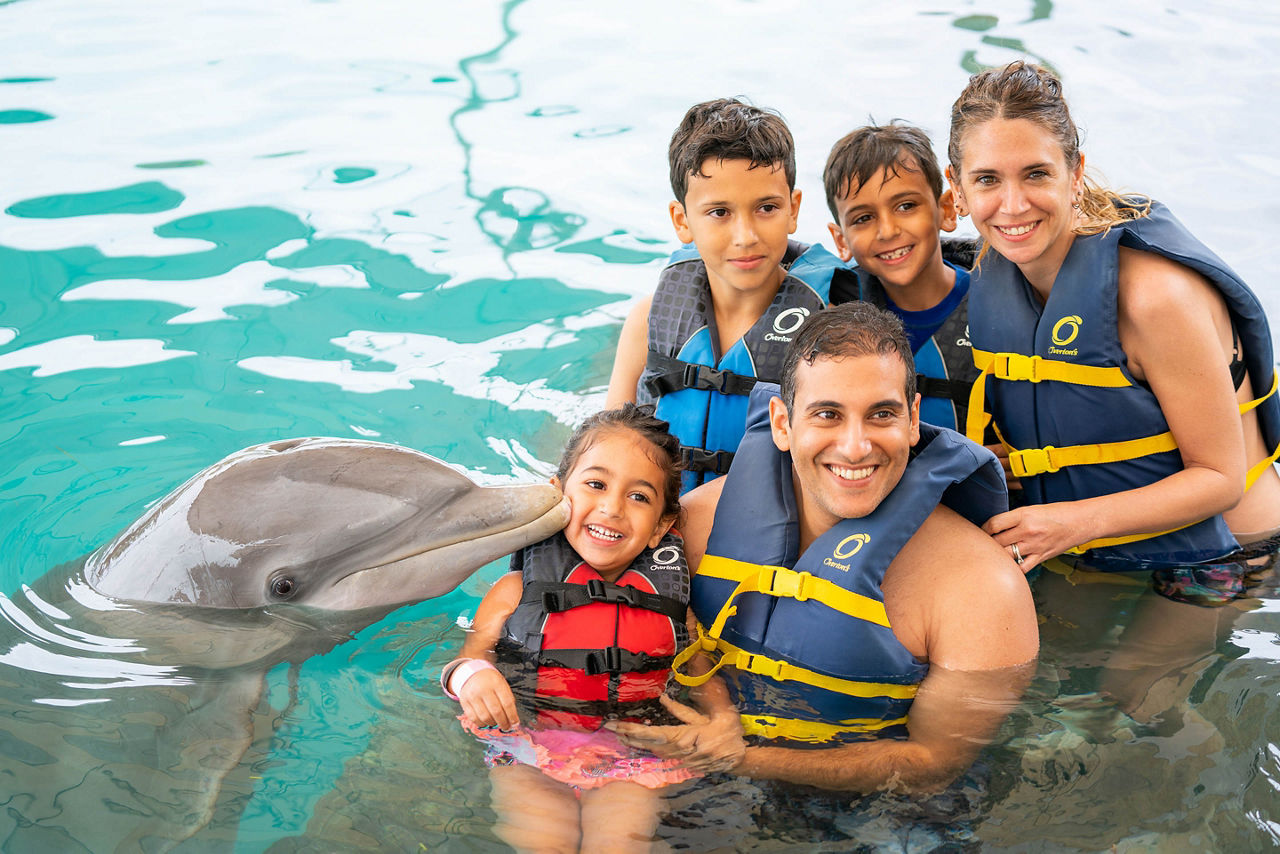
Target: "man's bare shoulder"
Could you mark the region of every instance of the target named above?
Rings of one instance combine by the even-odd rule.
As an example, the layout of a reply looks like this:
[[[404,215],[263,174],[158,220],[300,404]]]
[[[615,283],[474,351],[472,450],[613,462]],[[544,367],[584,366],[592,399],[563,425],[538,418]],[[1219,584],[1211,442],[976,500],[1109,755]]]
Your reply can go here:
[[[955,511],[940,504],[904,548],[901,554],[908,555],[915,571],[930,573],[932,584],[956,588],[985,589],[993,596],[1005,592],[1020,596],[1028,589],[1025,576],[1006,550],[1000,547],[993,538]],[[940,565],[947,567],[945,573],[938,573]]]
[[[930,662],[960,670],[980,670],[1021,664],[1035,657],[1038,647],[1038,628],[1030,588],[1021,570],[990,536],[949,508],[938,506],[891,564],[885,579],[886,606],[902,614]]]

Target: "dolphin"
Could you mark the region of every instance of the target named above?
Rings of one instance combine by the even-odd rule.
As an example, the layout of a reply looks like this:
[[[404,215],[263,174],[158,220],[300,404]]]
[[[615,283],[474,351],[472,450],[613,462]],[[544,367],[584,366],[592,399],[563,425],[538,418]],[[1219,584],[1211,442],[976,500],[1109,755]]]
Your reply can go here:
[[[211,465],[150,507],[137,521],[95,552],[0,599],[0,851],[168,851],[200,832],[218,813],[237,812],[252,793],[245,755],[268,743],[279,716],[262,701],[265,676],[272,668],[326,652],[402,605],[446,594],[482,566],[560,530],[569,518],[567,500],[550,484],[482,486],[438,459],[407,448],[358,440],[306,437],[252,446]],[[235,778],[233,795],[222,796],[223,783]]]
[[[405,447],[351,439],[305,438],[249,446],[202,471],[152,507],[112,541],[89,556],[83,568],[87,584],[113,599],[244,609],[291,603],[344,611],[421,601],[447,593],[485,564],[554,533],[567,522],[567,506],[558,489],[548,484],[483,488],[436,458]]]

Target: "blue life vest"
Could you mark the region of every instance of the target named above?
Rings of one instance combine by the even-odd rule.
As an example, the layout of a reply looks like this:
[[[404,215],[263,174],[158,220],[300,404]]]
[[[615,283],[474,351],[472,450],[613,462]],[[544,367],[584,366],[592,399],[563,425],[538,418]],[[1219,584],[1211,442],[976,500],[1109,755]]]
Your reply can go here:
[[[519,604],[508,619],[495,649],[498,665],[519,699],[533,700],[539,722],[545,726],[597,729],[604,718],[635,719],[667,715],[657,699],[667,686],[673,656],[687,644],[686,614],[689,596],[689,573],[680,536],[668,532],[656,547],[644,550],[614,582],[608,582],[578,555],[561,532],[512,554],[510,570],[522,573],[523,591]]]
[[[660,277],[648,317],[648,359],[637,388],[637,403],[657,403],[656,416],[667,421],[682,444],[683,492],[726,473],[744,429],[748,394],[757,379],[778,382],[786,345],[811,314],[825,307],[834,270],[845,268],[842,262],[820,246],[791,243],[783,264],[789,271],[771,305],[748,331],[723,354],[719,353],[719,340],[705,265],[692,244],[676,251]]]
[[[975,386],[967,434],[980,433],[987,419],[983,394],[1002,441],[1010,448],[1011,464],[1021,480],[1029,504],[1076,500],[1117,493],[1151,484],[1182,469],[1181,459],[1155,395],[1131,376],[1118,336],[1117,301],[1120,246],[1161,255],[1202,274],[1220,290],[1230,312],[1255,392],[1273,391],[1275,379],[1271,336],[1262,306],[1243,281],[1160,204],[1153,202],[1148,216],[1118,224],[1102,235],[1076,236],[1043,308],[1017,266],[995,253],[988,253],[975,273],[970,298],[970,327],[976,362],[984,372]],[[1101,568],[1136,568],[1135,560],[1149,565],[1201,563],[1230,553],[1238,547],[1220,514],[1174,531],[1097,540],[1076,547],[1086,562]],[[1272,393],[1257,408],[1262,435],[1272,449],[1280,442],[1280,400]]]
[[[799,554],[799,525],[791,457],[774,446],[768,420],[768,399],[778,393],[777,386],[760,384],[753,392],[748,426],[720,498],[706,552],[692,583],[691,605],[699,622],[700,639],[676,661],[677,680],[691,685],[710,677],[686,677],[678,668],[699,649],[722,655],[714,670],[725,680],[748,735],[821,745],[881,737],[904,737],[907,712],[927,669],[895,638],[885,610],[881,584],[889,564],[941,502],[978,525],[1008,508],[1004,474],[994,455],[954,431],[925,424],[900,482],[869,516],[841,521]]]
[[[929,337],[914,350],[918,390],[922,397],[920,415],[921,421],[958,430],[964,430],[971,387],[979,372],[974,363],[968,328],[968,297],[967,293]],[[883,309],[889,309],[890,301],[881,281],[863,268],[856,268],[856,282],[841,274],[833,285],[830,296],[832,306],[856,299],[865,301]],[[976,244],[973,240],[945,239],[942,244],[944,262],[956,270],[956,286],[961,288],[976,255]]]

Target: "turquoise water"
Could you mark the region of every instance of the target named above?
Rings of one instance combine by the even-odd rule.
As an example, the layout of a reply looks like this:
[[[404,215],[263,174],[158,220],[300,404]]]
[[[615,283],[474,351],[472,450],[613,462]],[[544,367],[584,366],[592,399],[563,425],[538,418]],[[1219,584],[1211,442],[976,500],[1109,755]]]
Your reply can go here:
[[[867,118],[915,120],[944,147],[947,108],[970,71],[1028,54],[1059,69],[1085,135],[1087,161],[1115,183],[1160,197],[1255,286],[1274,317],[1280,317],[1279,269],[1268,236],[1280,219],[1280,158],[1275,149],[1280,14],[1264,3],[908,2],[870,9],[839,2],[658,2],[621,7],[540,1],[451,4],[395,1],[172,4],[0,1],[0,437],[0,591],[24,600],[23,587],[101,544],[194,471],[245,445],[299,435],[356,436],[410,445],[465,467],[486,483],[546,477],[571,426],[602,403],[619,323],[675,244],[667,218],[666,139],[692,101],[736,93],[781,110],[797,134],[802,240],[826,236],[820,172],[830,142]],[[1272,596],[1211,631],[1208,645],[1178,670],[1196,714],[1184,726],[1128,733],[1093,693],[1115,629],[1083,632],[1068,618],[1046,618],[1044,659],[1030,697],[986,759],[992,775],[973,832],[988,850],[1259,850],[1280,843],[1279,606]],[[433,676],[460,644],[464,619],[501,568],[491,566],[450,596],[400,610],[331,651],[267,673],[265,701],[252,707],[252,749],[226,779],[212,819],[187,846],[192,850],[498,850],[479,752],[457,729]],[[4,687],[55,686],[9,716],[56,715],[72,701],[114,711],[133,701],[88,661],[22,633],[2,656]],[[37,766],[0,741],[0,806],[39,797]],[[1092,611],[1107,626],[1124,619],[1140,602],[1121,589]],[[41,850],[13,818],[0,820],[8,850]],[[735,845],[781,846],[787,829],[747,831]],[[165,682],[165,673],[136,669],[128,686]],[[84,714],[65,720],[68,732],[89,732],[97,723]],[[128,657],[103,651],[106,670]]]

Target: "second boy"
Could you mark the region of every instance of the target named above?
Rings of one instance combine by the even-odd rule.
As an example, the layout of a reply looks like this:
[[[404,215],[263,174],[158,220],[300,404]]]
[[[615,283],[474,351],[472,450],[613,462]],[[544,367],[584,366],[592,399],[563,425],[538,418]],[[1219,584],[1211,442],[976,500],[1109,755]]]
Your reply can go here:
[[[921,420],[940,426],[964,430],[969,391],[978,372],[974,365],[967,321],[969,274],[974,246],[966,241],[941,241],[939,231],[953,232],[958,221],[951,191],[943,190],[942,177],[927,136],[919,128],[897,123],[886,126],[866,126],[853,131],[834,145],[824,171],[824,187],[835,223],[828,226],[841,259],[857,263],[857,283],[843,276],[829,294],[832,305],[859,298],[891,311],[903,321],[915,356],[922,398]]]

